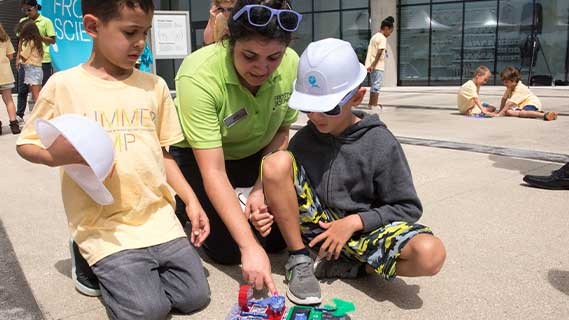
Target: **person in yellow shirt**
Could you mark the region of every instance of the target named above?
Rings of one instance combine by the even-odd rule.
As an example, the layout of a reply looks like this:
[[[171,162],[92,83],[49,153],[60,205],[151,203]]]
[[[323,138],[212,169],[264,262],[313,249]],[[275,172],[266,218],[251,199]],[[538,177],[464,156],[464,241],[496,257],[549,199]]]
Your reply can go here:
[[[210,16],[208,22],[204,31],[204,44],[208,45],[212,43],[218,42],[222,40],[224,36],[228,34],[228,27],[227,22],[232,10],[235,5],[235,0],[213,0],[210,10]]]
[[[191,313],[206,306],[210,300],[210,291],[200,258],[193,246],[200,246],[209,234],[209,222],[195,194],[166,148],[172,144],[184,140],[174,104],[165,81],[157,76],[134,69],[136,61],[143,51],[152,20],[154,9],[153,0],[81,0],[84,30],[93,38],[93,49],[88,62],[71,69],[54,74],[43,89],[32,113],[17,143],[17,151],[25,160],[53,167],[85,162],[79,154],[61,134],[48,149],[43,146],[33,125],[36,119],[52,119],[64,114],[79,114],[99,122],[114,142],[115,152],[114,168],[103,184],[114,197],[114,203],[102,206],[90,198],[66,173],[62,172],[62,195],[71,235],[98,280],[103,302],[111,319],[165,319],[172,308],[183,313]],[[192,228],[189,241],[174,212],[174,200],[171,189],[183,200]],[[89,292],[96,295],[96,287]],[[79,253],[74,248],[72,257]]]
[[[383,81],[385,66],[385,60],[387,53],[387,38],[390,36],[394,29],[394,18],[390,16],[383,20],[380,27],[380,31],[375,34],[370,40],[366,57],[365,66],[370,74],[371,85],[370,92],[370,96],[368,104],[368,108],[370,109],[374,106],[380,105],[379,102],[379,94]]]
[[[462,114],[470,116],[482,114],[492,116],[496,116],[493,112],[497,109],[495,107],[482,102],[479,97],[479,93],[481,85],[485,85],[491,76],[490,70],[485,66],[479,66],[475,71],[473,78],[462,85],[457,96],[457,103],[459,111]]]
[[[16,111],[14,102],[12,98],[12,89],[15,85],[14,84],[15,80],[10,65],[10,60],[13,58],[15,51],[8,35],[2,25],[0,23],[0,92],[2,96],[2,99],[6,107],[9,118],[9,125],[13,134],[20,134],[20,127],[16,118]],[[2,123],[0,120],[0,135],[2,132]]]
[[[34,101],[37,101],[42,85],[43,74],[42,63],[44,51],[43,52],[42,38],[36,25],[34,22],[27,20],[18,25],[18,31],[20,39],[19,44],[19,53],[20,67],[24,67],[24,83],[29,86]]]
[[[520,71],[516,68],[510,66],[503,69],[500,74],[501,79],[506,88],[505,92],[502,98],[498,116],[508,116],[526,118],[542,118],[546,121],[557,120],[557,112],[546,112],[542,111],[542,106],[539,98],[532,93],[527,86],[521,82],[521,78]]]

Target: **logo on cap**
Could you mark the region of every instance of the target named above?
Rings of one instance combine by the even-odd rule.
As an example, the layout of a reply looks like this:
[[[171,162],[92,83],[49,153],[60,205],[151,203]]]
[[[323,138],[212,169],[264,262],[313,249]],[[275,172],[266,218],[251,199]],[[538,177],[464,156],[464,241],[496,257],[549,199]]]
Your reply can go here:
[[[308,82],[312,88],[320,88],[317,82],[317,78],[313,75],[310,75],[308,78]]]

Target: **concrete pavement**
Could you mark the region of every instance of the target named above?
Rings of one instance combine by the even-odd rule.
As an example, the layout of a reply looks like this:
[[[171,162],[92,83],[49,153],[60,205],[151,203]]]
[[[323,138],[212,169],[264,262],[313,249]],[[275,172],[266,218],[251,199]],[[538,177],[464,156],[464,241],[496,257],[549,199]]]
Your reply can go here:
[[[393,88],[382,93],[383,111],[377,111],[397,137],[407,138],[410,143],[422,140],[455,143],[455,149],[441,148],[432,143],[425,146],[404,144],[417,189],[424,206],[424,215],[420,222],[430,226],[446,245],[447,261],[440,274],[432,278],[399,278],[392,282],[386,282],[375,277],[346,281],[321,282],[325,302],[334,297],[356,301],[355,319],[567,319],[569,315],[569,256],[566,249],[569,242],[569,191],[547,191],[524,186],[521,179],[524,174],[547,174],[558,167],[569,153],[568,138],[569,117],[562,117],[552,122],[511,118],[479,119],[467,118],[453,114],[453,88],[435,89],[421,89]],[[0,219],[12,247],[1,251],[0,261],[16,261],[22,276],[14,281],[20,286],[5,286],[5,277],[0,278],[0,319],[23,319],[9,311],[28,306],[27,317],[35,319],[32,297],[4,291],[31,292],[43,317],[47,319],[106,319],[104,308],[98,299],[85,297],[76,292],[70,279],[70,263],[67,245],[68,234],[59,188],[59,178],[57,170],[29,164],[18,157],[14,147],[15,137],[8,133],[5,111],[0,105],[0,118],[5,124],[5,132],[0,138],[0,153],[4,182],[0,186],[3,201],[0,207]],[[212,291],[212,303],[205,310],[190,316],[173,315],[172,319],[223,319],[235,302],[240,278],[240,268],[216,265],[206,260],[205,266]],[[546,88],[553,108],[569,115],[568,90]],[[285,254],[272,256],[275,278],[280,292],[285,292],[284,275]],[[519,157],[503,156],[472,149],[472,145],[486,146],[490,151],[499,149],[528,151]],[[531,155],[553,156],[554,162],[539,161]],[[7,297],[14,297],[7,308],[4,303]],[[297,125],[302,125],[305,120],[302,116]]]

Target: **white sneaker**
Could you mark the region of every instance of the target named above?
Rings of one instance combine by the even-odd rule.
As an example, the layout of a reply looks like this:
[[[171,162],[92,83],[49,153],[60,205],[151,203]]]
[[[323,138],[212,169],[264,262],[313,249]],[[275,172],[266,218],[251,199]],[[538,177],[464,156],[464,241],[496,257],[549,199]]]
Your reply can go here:
[[[17,120],[19,124],[24,124],[25,122],[23,118],[18,115],[16,116],[16,120]]]

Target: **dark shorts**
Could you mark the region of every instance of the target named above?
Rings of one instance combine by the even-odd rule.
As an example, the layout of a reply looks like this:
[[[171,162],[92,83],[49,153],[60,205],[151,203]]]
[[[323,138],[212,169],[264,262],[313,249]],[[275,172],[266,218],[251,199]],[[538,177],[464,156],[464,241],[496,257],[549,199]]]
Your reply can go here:
[[[394,279],[396,275],[396,263],[402,249],[411,238],[421,233],[432,234],[431,228],[418,224],[412,224],[401,221],[382,226],[368,233],[357,233],[350,238],[342,250],[342,253],[346,258],[369,264],[380,275],[388,280]],[[328,222],[340,219],[346,215],[339,210],[327,208],[320,200],[312,187],[303,167],[296,162],[293,155],[289,152],[293,160],[294,185],[296,190],[300,214],[300,224],[303,240],[307,243],[323,232],[324,230],[319,227],[319,221]]]
[[[518,107],[513,110],[517,111],[539,111],[539,109],[534,105],[527,105],[521,108]]]

